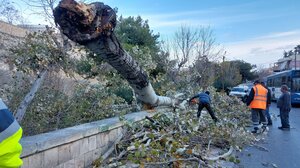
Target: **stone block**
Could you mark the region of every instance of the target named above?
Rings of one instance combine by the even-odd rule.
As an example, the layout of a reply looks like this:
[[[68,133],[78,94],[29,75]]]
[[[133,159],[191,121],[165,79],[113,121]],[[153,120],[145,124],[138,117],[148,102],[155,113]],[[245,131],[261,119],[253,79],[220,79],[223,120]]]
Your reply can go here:
[[[97,148],[96,139],[96,135],[92,136],[88,138],[89,147],[89,151],[92,151],[96,149]]]
[[[29,163],[29,157],[25,157],[27,158],[22,158],[23,163],[22,168],[30,168]]]
[[[44,153],[42,152],[40,153],[39,153],[29,156],[28,159],[29,168],[40,168],[43,163],[44,155]]]
[[[84,166],[87,167],[91,167],[91,165],[94,160],[93,157],[94,159],[94,152],[92,151],[90,152],[88,152],[84,154]]]
[[[106,132],[102,132],[104,133],[99,134],[96,138],[97,145],[102,148],[108,145],[109,141],[109,134]]]
[[[53,167],[58,166],[58,148],[54,148],[47,150],[44,152],[43,167],[44,168]]]
[[[118,135],[118,130],[116,129],[114,129],[110,131],[109,134],[108,139],[109,137],[109,141],[114,142],[115,140],[118,136],[117,133]]]
[[[56,168],[64,168],[64,164],[61,164],[55,167]]]
[[[104,148],[99,148],[92,151],[93,153],[93,155],[92,158],[94,162],[95,160],[100,158],[104,152],[103,149]]]
[[[88,138],[83,138],[85,139],[81,139],[80,142],[80,155],[82,155],[88,152],[89,151],[89,147]]]
[[[73,168],[84,168],[84,155],[79,155],[81,156],[76,157],[74,161],[75,163],[75,167]]]
[[[79,156],[80,156],[80,151],[81,141],[79,140],[80,141],[76,141],[70,144],[70,148],[71,158],[75,158]]]
[[[96,148],[98,148],[102,147],[101,140],[101,138],[102,134],[100,133],[96,135]]]
[[[75,159],[71,159],[73,160],[69,160],[68,162],[64,163],[64,168],[75,168],[76,167],[75,164]]]
[[[71,154],[70,145],[72,144],[68,144],[58,147],[58,164],[61,164],[66,162],[72,159]]]

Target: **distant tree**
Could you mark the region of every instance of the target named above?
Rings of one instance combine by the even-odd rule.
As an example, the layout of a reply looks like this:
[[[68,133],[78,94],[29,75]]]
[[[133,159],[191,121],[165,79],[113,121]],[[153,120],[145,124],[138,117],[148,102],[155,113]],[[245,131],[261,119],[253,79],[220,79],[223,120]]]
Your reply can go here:
[[[159,51],[158,43],[159,34],[153,34],[153,32],[150,28],[147,20],[143,20],[140,16],[124,18],[125,17],[120,16],[118,20],[118,24],[117,24],[115,32],[117,37],[119,38],[121,43],[126,44],[128,44],[140,46],[146,46],[148,47],[155,52]]]
[[[196,57],[194,62],[192,68],[195,73],[193,73],[193,76],[198,77],[198,80],[196,84],[205,89],[206,87],[211,86],[218,75],[216,73],[217,69],[216,68],[216,63],[213,63],[220,59],[224,51],[217,43],[216,40],[213,30],[209,27],[200,27],[196,30],[198,30],[198,41],[195,46],[195,49]]]
[[[143,66],[144,66],[143,62],[148,62],[146,66],[152,65],[152,69],[146,69],[149,73],[150,76],[156,77],[160,73],[166,73],[166,65],[168,61],[168,55],[161,50],[159,38],[161,36],[158,34],[154,34],[149,25],[147,20],[143,20],[140,16],[134,17],[129,17],[125,18],[121,15],[118,19],[118,23],[115,29],[116,36],[117,36],[121,43],[127,51],[129,51],[132,56],[137,59],[138,62]],[[154,68],[153,65],[157,65]],[[130,51],[136,52],[134,53]]]
[[[199,39],[198,30],[194,29],[193,28],[188,26],[183,25],[175,32],[173,46],[173,50],[174,54],[178,61],[177,68],[178,66],[178,71],[191,59],[193,52],[193,50],[195,46]]]
[[[239,67],[233,62],[229,61],[225,61],[220,64],[219,71],[219,75],[217,79],[214,83],[214,85],[217,89],[224,90],[229,87],[231,87],[235,86],[241,82],[242,76],[239,72]]]
[[[251,65],[251,64],[241,60],[235,60],[230,62],[237,67],[242,77],[242,81],[245,82],[247,80],[253,80],[257,78],[258,77],[253,69],[257,66],[253,65]]]

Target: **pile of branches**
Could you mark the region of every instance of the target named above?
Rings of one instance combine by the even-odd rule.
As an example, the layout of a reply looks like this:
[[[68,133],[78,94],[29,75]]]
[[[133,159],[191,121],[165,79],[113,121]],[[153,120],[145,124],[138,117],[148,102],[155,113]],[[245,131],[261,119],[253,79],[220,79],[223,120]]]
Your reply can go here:
[[[114,146],[114,154],[110,158],[100,161],[98,160],[94,162],[94,167],[184,167],[213,167],[220,166],[225,161],[233,163],[239,163],[238,159],[231,155],[235,150],[241,150],[243,146],[248,145],[256,139],[248,130],[247,127],[250,123],[250,110],[239,99],[230,97],[215,92],[212,94],[213,108],[221,122],[215,123],[204,111],[199,119],[196,116],[197,111],[192,107],[185,111],[180,110],[170,113],[160,113],[151,118],[148,117],[143,121],[139,123],[127,123],[127,130],[121,140]]]

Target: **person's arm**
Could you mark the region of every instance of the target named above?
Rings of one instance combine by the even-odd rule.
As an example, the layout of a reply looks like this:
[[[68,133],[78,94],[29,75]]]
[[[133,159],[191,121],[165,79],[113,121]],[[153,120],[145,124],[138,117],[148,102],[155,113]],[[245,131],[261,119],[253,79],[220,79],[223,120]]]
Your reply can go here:
[[[291,109],[290,95],[287,93],[286,92],[283,96],[283,100],[282,103],[283,101],[282,106],[283,110],[288,111],[292,110]]]
[[[277,101],[277,108],[281,109],[283,106],[283,99],[284,95],[281,95]]]
[[[270,89],[268,89],[267,100],[267,105],[270,105],[271,103],[271,93]]]
[[[246,103],[248,107],[250,104],[254,98],[254,89],[252,88],[247,99],[247,103]]]
[[[198,97],[199,95],[198,94],[189,99],[189,102],[193,99]]]

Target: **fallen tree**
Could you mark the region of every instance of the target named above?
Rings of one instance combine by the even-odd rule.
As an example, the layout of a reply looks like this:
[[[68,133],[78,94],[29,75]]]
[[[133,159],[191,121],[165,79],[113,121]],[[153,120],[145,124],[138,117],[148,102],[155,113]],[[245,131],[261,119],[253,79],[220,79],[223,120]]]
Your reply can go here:
[[[112,8],[99,2],[89,4],[79,3],[73,0],[62,0],[55,9],[54,12],[55,23],[59,25],[62,31],[68,38],[77,43],[85,46],[97,56],[95,57],[100,57],[106,61],[120,73],[129,83],[134,90],[137,98],[151,107],[163,105],[184,107],[177,99],[163,96],[158,96],[155,92],[151,84],[147,75],[134,59],[123,49],[114,32],[114,29],[116,25],[116,13]]]

